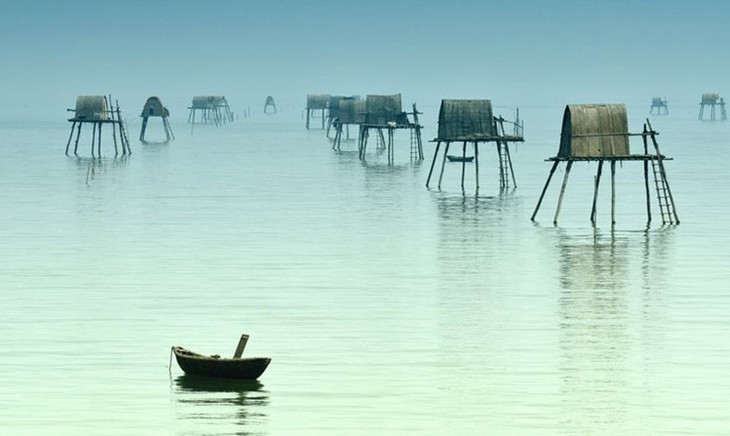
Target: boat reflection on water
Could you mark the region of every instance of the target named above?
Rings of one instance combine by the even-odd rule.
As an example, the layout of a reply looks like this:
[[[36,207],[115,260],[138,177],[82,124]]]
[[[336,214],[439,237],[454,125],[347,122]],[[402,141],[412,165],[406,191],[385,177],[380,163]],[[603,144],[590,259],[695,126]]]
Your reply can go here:
[[[191,434],[237,434],[242,432],[246,434],[267,434],[269,393],[258,380],[235,380],[186,375],[182,375],[174,378],[171,389],[175,427]]]

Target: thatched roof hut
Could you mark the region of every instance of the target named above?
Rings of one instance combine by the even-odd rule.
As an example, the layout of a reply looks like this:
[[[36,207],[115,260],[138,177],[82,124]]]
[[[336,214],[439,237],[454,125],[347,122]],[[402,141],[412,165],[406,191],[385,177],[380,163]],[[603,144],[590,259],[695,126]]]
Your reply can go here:
[[[702,96],[701,104],[708,105],[712,105],[717,104],[720,98],[719,94],[715,93],[704,93]]]
[[[385,125],[390,122],[394,122],[399,123],[404,122],[405,115],[402,110],[401,94],[393,95],[368,95],[366,98],[366,123],[374,125]]]
[[[565,110],[563,120],[560,145],[558,157],[602,157],[625,156],[629,155],[629,137],[626,107],[622,104],[585,104],[583,105],[568,105]]]
[[[306,110],[316,109],[325,109],[328,107],[330,100],[330,94],[307,94],[307,105]]]
[[[227,107],[228,105],[227,101],[225,96],[194,96],[193,99],[191,109],[209,109],[219,107]]]
[[[92,121],[98,121],[109,120],[109,109],[107,99],[105,96],[78,96],[76,100],[75,114],[74,118],[79,120]]]
[[[438,141],[471,141],[486,140],[495,137],[492,105],[490,100],[442,100],[439,113],[438,126]]]
[[[158,117],[169,117],[170,113],[168,109],[163,105],[159,97],[153,96],[148,98],[143,108],[141,115],[143,117],[155,116]]]

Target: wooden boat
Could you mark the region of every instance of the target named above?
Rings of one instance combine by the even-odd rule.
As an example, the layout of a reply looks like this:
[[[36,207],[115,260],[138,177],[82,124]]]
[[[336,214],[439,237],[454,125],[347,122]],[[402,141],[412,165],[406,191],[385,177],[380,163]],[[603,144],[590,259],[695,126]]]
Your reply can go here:
[[[461,156],[447,155],[447,159],[451,162],[471,162],[474,160],[474,156],[470,156],[464,157]]]
[[[186,374],[213,377],[246,380],[254,380],[260,377],[272,360],[267,357],[258,357],[240,358],[249,335],[242,335],[233,358],[222,358],[218,355],[214,355],[208,356],[196,353],[179,346],[173,346],[171,351],[175,356],[179,366]]]

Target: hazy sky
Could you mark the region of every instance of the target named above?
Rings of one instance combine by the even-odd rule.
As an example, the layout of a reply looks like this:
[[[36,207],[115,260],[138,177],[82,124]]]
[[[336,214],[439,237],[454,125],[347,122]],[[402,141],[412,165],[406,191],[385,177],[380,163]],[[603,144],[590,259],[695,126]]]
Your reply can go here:
[[[25,0],[4,3],[0,17],[0,76],[1,118],[11,118],[17,106],[45,117],[63,117],[80,94],[113,94],[127,111],[137,112],[149,95],[159,95],[172,110],[186,108],[193,95],[224,94],[236,110],[249,105],[262,106],[266,95],[273,95],[281,105],[301,111],[307,93],[359,94],[403,93],[404,101],[438,101],[442,98],[491,98],[495,104],[526,106],[608,102],[649,104],[652,96],[663,96],[678,104],[697,104],[703,91],[730,95],[730,61],[727,48],[730,38],[730,3],[722,0],[643,0],[591,1],[564,0],[384,1],[243,1],[89,1]]]

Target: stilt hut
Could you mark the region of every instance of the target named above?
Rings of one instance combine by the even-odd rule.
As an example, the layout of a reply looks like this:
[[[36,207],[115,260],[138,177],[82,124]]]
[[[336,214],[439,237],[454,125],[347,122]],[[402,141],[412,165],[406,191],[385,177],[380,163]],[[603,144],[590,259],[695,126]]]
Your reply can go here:
[[[725,107],[724,99],[720,97],[718,93],[704,93],[702,97],[700,104],[700,109],[698,118],[702,121],[716,121],[716,107],[719,107],[720,111],[720,120],[724,121],[728,119],[727,118]],[[709,119],[704,118],[704,111],[706,107],[710,107],[710,112]]]
[[[511,184],[516,188],[516,182],[509,149],[510,142],[524,142],[523,127],[519,119],[519,111],[516,110],[516,121],[507,121],[502,116],[494,117],[491,100],[442,100],[439,114],[438,135],[433,141],[437,143],[426,184],[428,188],[442,142],[445,144],[438,184],[440,190],[444,171],[447,161],[457,162],[461,163],[461,188],[464,189],[465,172],[467,163],[474,162],[475,172],[476,188],[479,189],[479,143],[495,143],[499,161],[500,188],[508,188]],[[460,156],[448,154],[452,142],[462,143],[462,152]],[[467,156],[467,145],[472,144],[472,154]],[[505,122],[509,126],[505,130]]]
[[[189,109],[189,114],[188,123],[195,124],[212,124],[219,125],[233,121],[233,114],[229,106],[225,96],[195,96]],[[198,116],[197,122],[196,115]]]
[[[275,102],[272,96],[267,96],[265,102],[264,110],[264,114],[273,114],[277,113],[277,110]]]
[[[325,125],[330,98],[330,94],[307,94],[306,119],[306,128],[310,130],[310,119],[319,118],[321,119],[321,128],[325,130]]]
[[[417,111],[416,104],[414,103],[412,112],[403,112],[400,93],[392,95],[367,95],[365,102],[365,121],[360,125],[358,147],[360,159],[364,161],[370,131],[375,130],[378,135],[378,148],[387,150],[389,165],[394,162],[394,130],[407,129],[410,133],[410,154],[411,160],[423,160],[421,133],[422,126],[419,124],[418,117],[421,113]],[[386,129],[388,136],[387,143],[382,132]],[[412,122],[408,116],[414,117]]]
[[[560,163],[565,161],[566,167],[553,222],[556,226],[572,165],[576,162],[598,162],[598,167],[594,182],[594,192],[590,219],[595,226],[597,195],[604,162],[610,163],[611,173],[611,223],[615,225],[615,181],[616,163],[631,162],[643,162],[644,182],[648,222],[652,221],[650,193],[649,165],[653,174],[653,183],[663,224],[680,224],[667,178],[664,162],[667,158],[661,154],[656,138],[659,133],[653,130],[648,119],[644,125],[643,133],[629,134],[626,107],[622,104],[590,104],[588,105],[568,105],[564,113],[561,137],[558,155],[546,160],[554,162],[531,219],[534,221],[554,173]],[[629,137],[642,137],[643,145],[643,154],[629,154]]]
[[[141,116],[142,118],[142,124],[139,139],[142,143],[146,142],[145,137],[148,121],[150,117],[158,117],[162,119],[163,127],[167,143],[175,138],[169,123],[169,119],[170,112],[162,103],[159,97],[153,96],[148,98],[142,110]]]
[[[76,100],[76,105],[74,109],[67,109],[67,111],[74,112],[74,116],[67,121],[72,122],[71,131],[67,143],[65,153],[68,155],[71,142],[74,135],[74,129],[76,129],[76,135],[74,147],[74,155],[77,155],[78,147],[82,126],[85,124],[92,124],[91,157],[95,156],[94,150],[95,144],[97,149],[97,156],[101,158],[101,150],[102,128],[105,125],[111,125],[115,151],[115,155],[119,155],[117,140],[117,133],[119,136],[123,155],[131,154],[127,132],[118,103],[116,101],[116,107],[110,106],[111,97],[101,96],[78,96]]]
[[[349,138],[350,125],[358,125],[364,122],[365,110],[365,102],[361,100],[359,96],[331,96],[328,111],[328,118],[327,137],[330,138],[330,132],[332,129],[336,132],[333,141],[333,149],[339,150],[343,132],[348,140]]]
[[[650,109],[650,115],[668,115],[668,105],[667,100],[661,97],[653,97]]]

